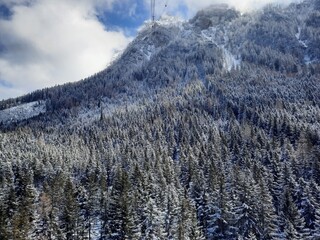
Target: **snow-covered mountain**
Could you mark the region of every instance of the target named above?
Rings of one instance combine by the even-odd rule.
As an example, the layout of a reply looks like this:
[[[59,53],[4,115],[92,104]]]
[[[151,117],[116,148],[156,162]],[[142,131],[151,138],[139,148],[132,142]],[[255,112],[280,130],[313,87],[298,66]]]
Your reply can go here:
[[[0,107],[0,239],[92,239],[96,240],[149,239],[192,239],[196,240],[235,239],[319,239],[320,233],[320,0],[307,0],[284,8],[270,5],[254,13],[241,14],[228,5],[214,5],[201,11],[188,22],[166,16],[154,24],[147,23],[132,42],[105,70],[78,82],[37,91],[16,99],[1,101]]]
[[[183,21],[173,17],[165,16],[154,24],[146,23],[136,38],[123,53],[119,55],[107,69],[93,76],[74,84],[68,84],[48,89],[40,90],[22,97],[0,102],[0,109],[36,101],[46,101],[46,110],[49,115],[55,111],[61,111],[68,112],[70,108],[75,112],[91,111],[99,113],[100,103],[104,106],[115,104],[125,101],[138,101],[147,94],[151,98],[158,91],[172,83],[178,90],[187,83],[196,78],[203,81],[208,77],[226,74],[233,70],[257,66],[285,74],[300,74],[308,71],[318,71],[320,55],[319,45],[319,19],[318,1],[306,1],[299,4],[292,4],[285,9],[269,5],[258,12],[247,14],[241,14],[234,9],[224,4],[214,5],[197,13],[195,17],[189,21]],[[3,123],[9,123],[11,118],[1,117]],[[29,117],[33,117],[44,111],[36,111]],[[25,116],[12,118],[24,120]],[[6,115],[6,112],[0,112],[0,116]]]

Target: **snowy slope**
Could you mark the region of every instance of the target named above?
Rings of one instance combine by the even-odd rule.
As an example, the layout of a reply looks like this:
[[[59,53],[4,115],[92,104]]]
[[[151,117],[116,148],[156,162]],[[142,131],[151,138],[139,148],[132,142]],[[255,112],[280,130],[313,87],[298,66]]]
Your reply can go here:
[[[203,39],[211,42],[218,46],[222,51],[223,53],[223,66],[225,70],[230,71],[232,70],[230,69],[239,69],[241,64],[241,59],[240,59],[234,55],[227,49],[226,45],[228,42],[228,38],[225,30],[223,31],[224,33],[222,37],[223,41],[222,40],[219,44],[220,37],[216,37],[216,33],[217,29],[213,27],[206,30],[201,30],[201,35]]]
[[[0,111],[0,123],[15,122],[31,118],[37,116],[42,113],[46,113],[46,109],[45,102],[43,101],[36,101],[34,102],[26,103]]]

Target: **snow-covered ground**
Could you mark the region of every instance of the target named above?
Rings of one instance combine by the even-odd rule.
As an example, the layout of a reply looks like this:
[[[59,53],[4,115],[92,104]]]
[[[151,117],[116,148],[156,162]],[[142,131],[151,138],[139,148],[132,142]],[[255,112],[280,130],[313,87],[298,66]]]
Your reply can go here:
[[[143,53],[148,61],[150,60],[152,55],[156,52],[156,49],[154,45],[148,45],[141,47],[140,51]]]
[[[298,40],[299,44],[303,46],[305,49],[308,48],[307,42],[302,40],[301,39],[301,27],[298,27],[298,31],[295,35],[296,39]],[[306,65],[311,64],[313,62],[310,57],[310,56],[306,54],[304,57],[304,61]]]
[[[28,119],[37,116],[41,113],[47,112],[46,111],[46,106],[44,101],[34,101],[36,102],[32,102],[23,104],[0,111],[0,123],[12,122],[16,122],[22,120]]]
[[[176,16],[172,16],[165,14],[163,15],[162,15],[160,19],[156,22],[160,25],[165,26],[175,26],[182,27],[182,26],[185,21],[181,18]]]
[[[307,46],[306,41],[301,40],[301,29],[302,28],[298,27],[298,31],[295,35],[295,36],[299,42],[304,48],[308,48],[308,44]]]
[[[309,55],[305,55],[304,57],[304,61],[306,65],[312,64],[314,61],[312,61]]]
[[[241,60],[237,59],[234,55],[232,55],[230,51],[229,51],[223,46],[220,47],[222,48],[224,55],[224,68],[228,70],[229,72],[233,69],[241,68],[240,67]]]
[[[180,18],[167,15],[163,15],[160,19],[154,22],[150,21],[145,22],[144,26],[139,30],[139,32],[146,31],[151,31],[153,30],[155,25],[160,26],[162,26],[166,28],[175,27],[179,28],[181,32],[182,31],[184,30],[183,25],[186,22]],[[138,45],[140,45],[140,51],[145,57],[147,61],[149,61],[153,55],[160,51],[162,47],[156,47],[155,43],[149,40],[149,36],[147,34]]]
[[[172,16],[165,14],[159,18],[159,19],[154,22],[150,21],[151,20],[146,21],[144,25],[139,31],[145,30],[147,28],[152,28],[154,24],[167,27],[179,27],[182,31],[183,29],[183,25],[186,21],[181,18],[176,16]]]
[[[213,27],[212,27],[207,30],[203,30],[201,33],[202,38],[207,41],[209,41],[215,44],[223,51],[224,59],[224,65],[223,63],[224,69],[228,70],[226,71],[231,71],[231,69],[235,69],[240,68],[241,60],[239,59],[230,52],[225,46],[225,44],[229,41],[226,33],[224,34],[223,39],[224,44],[220,44],[216,41],[216,37],[215,37],[217,29]]]

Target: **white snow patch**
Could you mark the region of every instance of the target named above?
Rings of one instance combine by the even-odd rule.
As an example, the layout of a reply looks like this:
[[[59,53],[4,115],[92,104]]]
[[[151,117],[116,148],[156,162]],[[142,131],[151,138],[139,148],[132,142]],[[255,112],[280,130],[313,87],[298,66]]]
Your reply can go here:
[[[312,64],[314,61],[313,59],[312,61],[309,55],[305,55],[304,57],[304,61],[306,65]]]
[[[298,27],[298,33],[295,34],[295,37],[298,39],[296,40],[300,40],[301,33],[301,29],[302,28]]]
[[[298,27],[298,31],[295,35],[296,39],[299,41],[300,45],[301,45],[305,48],[308,48],[308,44],[307,46],[306,41],[302,41],[301,38],[301,27]]]
[[[193,31],[189,29],[190,30],[185,30],[181,32],[181,37],[186,39],[189,38],[190,38],[190,37],[193,33]]]
[[[154,45],[147,45],[147,46],[142,48],[141,50],[149,62],[149,59],[150,61],[152,55],[156,52],[156,49]]]
[[[210,41],[214,43],[216,43],[215,38],[215,34],[217,29],[214,27],[209,28],[211,29],[206,30],[202,30],[201,33],[202,37],[206,40]]]
[[[162,26],[174,26],[179,27],[182,31],[183,29],[183,23],[185,23],[185,21],[181,18],[174,16],[164,15],[157,21],[156,22],[156,23]]]
[[[160,19],[153,22],[150,20],[145,21],[143,25],[138,30],[138,32],[141,32],[154,27],[154,25],[158,25],[168,27],[177,27],[181,29],[179,30],[184,30],[183,25],[183,24],[187,22],[181,18],[175,16],[163,15]]]
[[[214,42],[212,39],[212,36],[211,36],[205,32],[203,30],[201,33],[203,38],[206,40]]]
[[[305,41],[301,40],[301,27],[298,27],[298,31],[295,35],[295,36],[301,46],[302,45],[304,48],[308,48],[307,41]],[[304,57],[304,61],[306,65],[312,64],[314,61],[313,59],[312,61],[310,56],[306,54]]]
[[[299,40],[299,42],[304,48],[308,48],[308,46],[305,41]]]
[[[95,220],[92,225],[92,236],[91,236],[93,240],[99,240],[101,236],[102,226],[102,224],[100,220],[99,219],[95,219]]]
[[[225,42],[226,44],[229,40],[226,34],[224,34],[223,38],[224,44],[218,44],[216,40],[215,41],[215,36],[217,29],[213,27],[209,29],[211,30],[205,30],[201,31],[201,35],[204,40],[209,41],[215,44],[221,49],[222,49],[224,57],[224,68],[228,70],[226,71],[230,71],[233,69],[238,69],[240,68],[241,60],[233,55],[225,46]]]
[[[113,115],[114,114],[124,113],[132,111],[138,111],[142,109],[144,109],[144,104],[146,104],[145,100],[140,100],[128,99],[125,101],[118,101],[110,102],[106,99],[102,99],[102,112],[104,117],[107,118]],[[72,126],[82,125],[87,126],[100,119],[101,115],[101,108],[97,106],[92,107],[80,109],[77,119],[73,119],[71,125]]]
[[[46,112],[46,106],[45,101],[34,101],[36,102],[32,102],[23,104],[13,107],[6,109],[0,111],[0,122],[6,123],[9,122],[15,122],[31,118],[37,116],[42,113]]]
[[[233,70],[231,69],[236,69],[240,68],[241,60],[237,59],[234,55],[232,55],[230,51],[229,51],[223,46],[220,47],[222,48],[224,55],[224,68],[228,70],[229,71]]]

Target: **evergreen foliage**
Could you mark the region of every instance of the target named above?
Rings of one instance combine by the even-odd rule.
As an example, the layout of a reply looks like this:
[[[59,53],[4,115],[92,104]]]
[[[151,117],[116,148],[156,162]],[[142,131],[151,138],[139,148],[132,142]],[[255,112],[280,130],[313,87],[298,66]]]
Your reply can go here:
[[[1,102],[1,110],[24,102],[44,100],[47,106],[47,112],[31,119],[2,123],[0,135],[0,239],[191,239],[320,239],[320,95],[319,46],[319,27],[312,19],[319,15],[319,1],[310,0],[284,8],[270,5],[256,14],[241,15],[223,5],[214,10],[200,12],[194,19],[181,25],[159,25],[145,29],[111,67],[81,82],[38,91],[22,97]],[[228,52],[241,57],[241,65],[227,69],[224,56]],[[153,43],[155,51],[147,60],[148,45]],[[219,11],[228,11],[226,18],[218,21]],[[308,39],[309,46],[305,48],[300,42]],[[303,62],[307,54],[312,62]],[[289,16],[296,19],[288,21]]]

